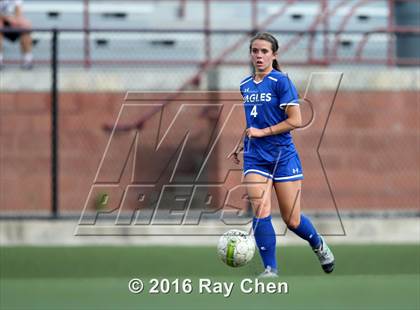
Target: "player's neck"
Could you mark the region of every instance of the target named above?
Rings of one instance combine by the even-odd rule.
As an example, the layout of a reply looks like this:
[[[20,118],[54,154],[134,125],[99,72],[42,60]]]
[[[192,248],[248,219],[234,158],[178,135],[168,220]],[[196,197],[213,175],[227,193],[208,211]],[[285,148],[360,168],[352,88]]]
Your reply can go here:
[[[257,83],[258,82],[264,79],[264,77],[268,75],[273,69],[274,68],[270,67],[268,68],[263,71],[255,71],[254,75],[254,79]]]

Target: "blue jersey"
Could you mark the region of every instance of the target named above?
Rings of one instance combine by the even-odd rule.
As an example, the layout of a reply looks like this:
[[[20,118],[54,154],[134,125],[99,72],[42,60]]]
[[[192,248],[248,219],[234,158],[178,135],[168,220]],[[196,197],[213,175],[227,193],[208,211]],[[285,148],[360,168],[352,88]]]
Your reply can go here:
[[[248,77],[241,82],[240,86],[240,90],[244,100],[244,104],[247,128],[252,127],[261,129],[275,125],[287,119],[287,115],[285,109],[287,105],[298,105],[298,95],[295,87],[288,77],[285,73],[273,70],[259,82],[254,81],[253,76]],[[244,160],[273,162],[285,160],[296,154],[296,150],[290,132],[285,132],[280,134],[259,138],[251,138],[245,137],[244,142]]]

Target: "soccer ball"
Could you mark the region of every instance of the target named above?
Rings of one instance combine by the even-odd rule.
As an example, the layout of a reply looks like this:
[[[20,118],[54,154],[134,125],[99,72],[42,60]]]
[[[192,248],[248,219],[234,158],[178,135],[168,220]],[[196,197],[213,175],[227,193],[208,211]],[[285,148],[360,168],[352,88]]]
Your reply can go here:
[[[238,267],[243,266],[248,263],[252,259],[255,252],[255,244],[253,239],[247,232],[239,230],[233,229],[223,234],[220,238],[218,244],[218,254],[222,261],[228,265],[232,267]]]

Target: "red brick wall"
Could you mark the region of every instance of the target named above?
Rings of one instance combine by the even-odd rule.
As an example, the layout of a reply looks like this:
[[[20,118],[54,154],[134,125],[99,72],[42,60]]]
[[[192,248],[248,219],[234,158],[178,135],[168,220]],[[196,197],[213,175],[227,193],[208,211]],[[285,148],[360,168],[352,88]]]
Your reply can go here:
[[[341,209],[394,209],[419,208],[419,180],[418,141],[419,125],[418,94],[414,92],[347,92],[341,91],[332,108],[319,152],[337,206]],[[1,93],[0,98],[0,195],[0,211],[26,210],[30,211],[50,209],[50,122],[49,93]],[[60,195],[61,209],[65,211],[78,211],[82,209],[110,134],[102,130],[104,123],[114,124],[125,94],[111,93],[61,93],[60,98]],[[315,108],[315,118],[310,127],[296,131],[294,137],[303,164],[305,176],[303,198],[304,208],[334,210],[334,206],[316,150],[330,109],[329,102],[333,94],[328,92],[318,92],[310,98]],[[217,170],[226,165],[225,154],[243,126],[243,115],[236,113],[232,128],[223,132],[223,145],[218,147],[217,157],[211,161],[213,166],[217,163]],[[205,119],[196,117],[191,119],[204,133],[209,123]],[[305,118],[310,115],[307,105],[304,109]],[[133,120],[139,117],[132,115]]]

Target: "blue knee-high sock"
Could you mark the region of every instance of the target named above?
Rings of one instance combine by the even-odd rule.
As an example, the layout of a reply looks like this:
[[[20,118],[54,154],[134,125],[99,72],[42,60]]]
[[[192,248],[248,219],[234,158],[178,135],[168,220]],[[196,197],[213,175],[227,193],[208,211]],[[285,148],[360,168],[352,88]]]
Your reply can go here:
[[[254,236],[262,259],[265,267],[269,266],[273,269],[277,270],[276,253],[276,237],[274,229],[271,220],[271,216],[263,218],[253,218],[253,224]]]
[[[299,227],[295,228],[289,228],[300,237],[307,241],[308,241],[312,248],[316,248],[320,246],[321,242],[320,236],[318,234],[315,228],[309,218],[302,214],[301,214]]]

